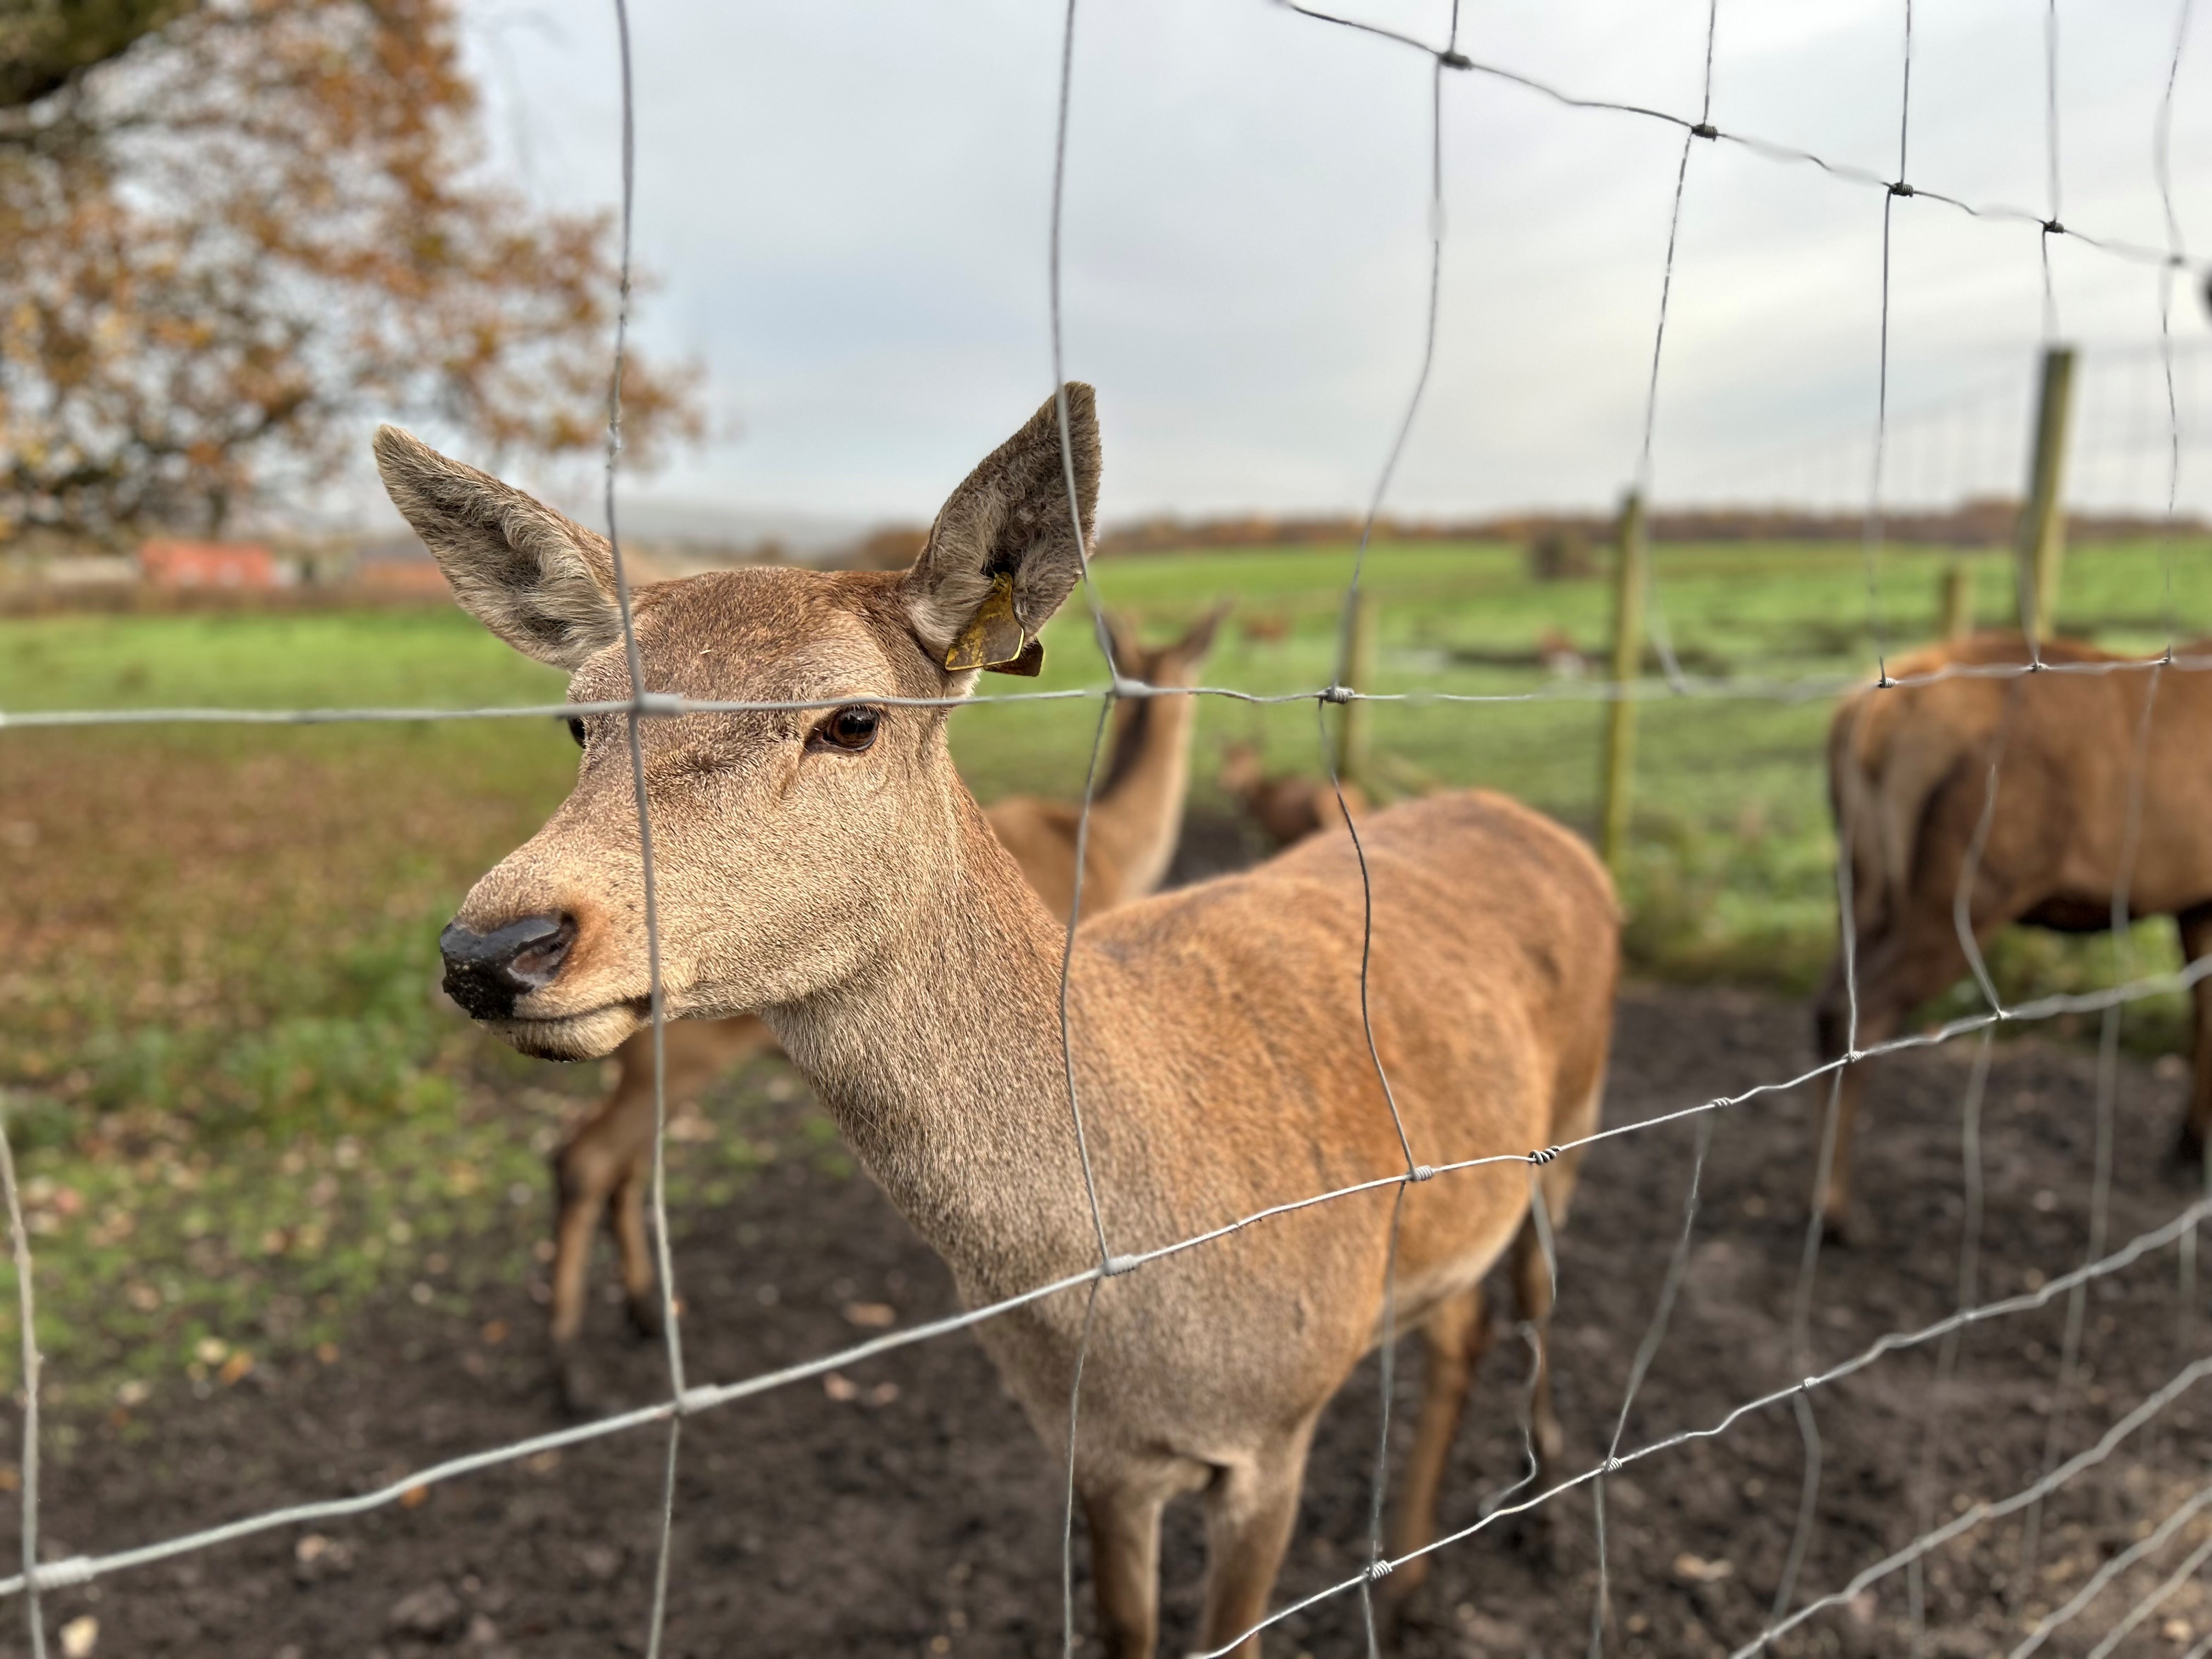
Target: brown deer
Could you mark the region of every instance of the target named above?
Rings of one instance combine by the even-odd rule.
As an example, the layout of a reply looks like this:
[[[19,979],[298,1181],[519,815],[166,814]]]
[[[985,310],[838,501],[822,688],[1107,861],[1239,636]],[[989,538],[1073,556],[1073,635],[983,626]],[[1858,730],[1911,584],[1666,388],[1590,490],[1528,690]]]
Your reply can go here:
[[[1347,778],[1334,787],[1329,781],[1291,775],[1265,775],[1258,748],[1248,744],[1231,744],[1225,748],[1217,779],[1223,791],[1235,799],[1278,848],[1287,847],[1322,829],[1340,827],[1346,809],[1357,818],[1370,808],[1364,791]]]
[[[966,696],[980,667],[1031,660],[1036,633],[1079,579],[1097,499],[1100,447],[1090,388],[1064,388],[1069,458],[1050,402],[953,491],[911,568],[887,574],[766,568],[704,574],[642,591],[635,614],[647,690],[690,698],[811,705],[644,721],[666,1009],[679,1017],[757,1010],[816,1087],[866,1169],[951,1267],[966,1303],[986,1305],[1101,1261],[1064,1067],[1060,1001],[1066,929],[1023,878],[949,759],[945,708],[888,701]],[[1510,1249],[1524,1311],[1540,1324],[1551,1297],[1530,1197],[1563,1222],[1577,1164],[1572,1151],[1529,1167],[1525,1153],[1588,1133],[1597,1120],[1618,954],[1616,902],[1597,860],[1559,825],[1494,793],[1442,793],[1367,817],[1362,833],[1372,886],[1372,1033],[1415,1157],[1430,1164],[1494,1155],[1508,1161],[1312,1206],[1098,1283],[1092,1322],[1083,1290],[1024,1304],[975,1328],[1040,1437],[1065,1454],[1073,1367],[1089,1332],[1073,1456],[1108,1650],[1145,1656],[1155,1648],[1159,1513],[1173,1495],[1202,1492],[1210,1539],[1202,1640],[1225,1645],[1260,1619],[1292,1523],[1308,1446],[1321,1409],[1382,1331],[1394,1197],[1402,1192],[1395,1316],[1425,1331],[1433,1359],[1397,1537],[1401,1549],[1431,1537],[1437,1480],[1487,1327],[1481,1281]],[[1103,1231],[1120,1255],[1164,1246],[1260,1208],[1408,1170],[1361,1024],[1362,878],[1352,842],[1327,834],[1251,871],[1137,901],[1081,925],[1068,966],[1068,1048]],[[649,1018],[641,863],[623,714],[590,715],[577,787],[537,835],[477,883],[441,939],[453,995],[525,1053],[576,1060],[608,1054]],[[570,671],[575,702],[631,696],[606,544],[517,491],[385,428],[375,447],[386,484],[473,614],[520,651]],[[1559,1431],[1540,1376],[1539,1437],[1554,1453]]]
[[[2017,922],[2069,933],[2107,931],[2123,890],[2130,919],[2172,915],[2186,957],[2212,953],[2212,776],[2203,758],[2212,733],[2212,678],[2185,670],[1999,674],[1979,672],[2030,662],[2022,635],[1988,633],[1929,647],[1890,665],[1892,677],[1907,682],[1954,670],[1957,677],[1863,690],[1840,705],[1828,738],[1831,796],[1840,844],[1849,847],[1859,1050],[1893,1038],[1913,1011],[1970,971],[1954,914],[1963,871],[1972,862],[1966,895],[1968,926],[1979,950],[2001,927]],[[1844,1237],[1849,1229],[1850,1146],[1863,1066],[1850,1066],[1838,1080],[1832,1163],[1820,1207],[1828,1231]],[[2179,1135],[2179,1156],[2197,1162],[2212,1120],[2212,982],[2195,987],[2195,1091]],[[1850,993],[1840,950],[1816,1001],[1816,1037],[1825,1059],[1849,1051]],[[2088,665],[2125,661],[2081,642],[2055,641],[2040,647],[2045,663]],[[2138,829],[2128,844],[2130,787],[2138,792]]]
[[[592,1243],[604,1217],[614,1237],[629,1321],[641,1336],[658,1334],[660,1306],[644,1215],[655,1122],[652,1033],[648,1028],[626,1039],[614,1053],[619,1073],[614,1088],[554,1154],[556,1218],[549,1325],[550,1365],[556,1391],[573,1410],[588,1407],[592,1392],[578,1358]],[[1191,696],[1124,699],[1115,708],[1111,757],[1097,787],[1085,843],[1083,913],[1095,915],[1157,888],[1173,860],[1183,817],[1196,700]],[[1064,918],[1073,905],[1079,806],[1016,795],[985,808],[986,818],[1049,908]],[[675,1022],[664,1026],[665,1097],[671,1111],[696,1098],[730,1067],[776,1046],[774,1035],[757,1015]],[[1225,611],[1224,606],[1166,646],[1146,647],[1126,626],[1112,622],[1115,663],[1124,676],[1166,688],[1193,685]]]

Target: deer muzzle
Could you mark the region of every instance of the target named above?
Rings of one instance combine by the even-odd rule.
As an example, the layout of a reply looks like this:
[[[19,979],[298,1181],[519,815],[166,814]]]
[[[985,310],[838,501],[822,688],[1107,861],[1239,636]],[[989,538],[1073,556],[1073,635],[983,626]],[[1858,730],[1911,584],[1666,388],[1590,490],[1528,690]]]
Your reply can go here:
[[[441,934],[440,945],[445,966],[443,988],[470,1016],[481,1020],[509,1018],[518,998],[549,988],[559,977],[578,933],[574,919],[563,914],[524,916],[487,933],[478,933],[459,921],[450,923]]]

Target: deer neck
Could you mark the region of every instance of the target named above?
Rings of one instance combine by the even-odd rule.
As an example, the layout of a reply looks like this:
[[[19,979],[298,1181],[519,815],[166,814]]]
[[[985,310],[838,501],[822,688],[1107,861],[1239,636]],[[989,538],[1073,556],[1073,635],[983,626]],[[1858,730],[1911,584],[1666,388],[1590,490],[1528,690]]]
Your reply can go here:
[[[1195,698],[1188,696],[1150,696],[1127,704],[1127,722],[1117,737],[1115,760],[1107,784],[1092,806],[1090,835],[1100,857],[1119,873],[1121,896],[1132,898],[1153,891],[1165,876],[1175,853],[1188,788],[1188,757],[1195,721]]]
[[[763,1018],[805,1073],[871,1176],[958,1275],[970,1296],[1006,1294],[1041,1273],[1067,1272],[1094,1251],[1067,1097],[1057,1005],[1065,930],[1036,897],[964,788],[957,786],[941,832],[945,854],[899,933],[841,982],[799,1003],[763,1009]]]

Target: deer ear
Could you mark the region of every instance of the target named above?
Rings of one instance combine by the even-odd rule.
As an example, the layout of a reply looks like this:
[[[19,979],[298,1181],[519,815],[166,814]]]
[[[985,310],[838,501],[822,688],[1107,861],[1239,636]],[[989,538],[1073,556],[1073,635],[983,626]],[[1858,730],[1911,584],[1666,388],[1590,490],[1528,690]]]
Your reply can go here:
[[[394,426],[379,428],[372,444],[379,471],[391,499],[434,556],[462,607],[523,654],[556,667],[573,670],[599,649],[621,636],[612,562],[605,539],[507,484],[444,456]]]
[[[1225,600],[1218,604],[1197,622],[1176,643],[1174,648],[1179,653],[1194,659],[1202,659],[1210,651],[1219,627],[1233,608],[1234,600]]]
[[[1040,658],[1036,635],[1080,578],[1095,517],[1101,459],[1094,392],[1088,385],[1071,381],[969,475],[941,507],[923,550],[901,581],[901,595],[910,626],[933,658],[951,672],[1000,666],[1034,674]],[[1065,398],[1067,450],[1063,457],[1060,410]],[[1066,483],[1071,464],[1076,489],[1073,512]]]

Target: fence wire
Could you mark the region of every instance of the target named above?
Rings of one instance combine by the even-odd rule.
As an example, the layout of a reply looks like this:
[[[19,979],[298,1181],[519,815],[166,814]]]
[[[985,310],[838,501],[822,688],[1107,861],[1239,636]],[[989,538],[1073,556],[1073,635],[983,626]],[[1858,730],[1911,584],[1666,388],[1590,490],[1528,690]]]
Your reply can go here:
[[[1075,1650],[1073,1546],[1082,1375],[1105,1281],[1320,1205],[1392,1188],[1382,1298],[1382,1383],[1364,1568],[1269,1615],[1209,1653],[1216,1656],[1338,1595],[1359,1592],[1370,1653],[1378,1650],[1372,1588],[1392,1571],[1589,1485],[1599,1562],[1589,1652],[1601,1654],[1611,1607],[1605,1481],[1627,1466],[1727,1433],[1751,1416],[1788,1405],[1804,1437],[1806,1470],[1786,1565],[1765,1626],[1734,1656],[1747,1656],[1895,1572],[1907,1571],[1916,1649],[1923,1636],[1923,1560],[1937,1547],[1992,1521],[2026,1513],[2021,1585],[2032,1572],[2044,1500],[2111,1455],[2209,1373],[2212,1358],[2191,1360],[2081,1451],[2060,1461],[2065,1404],[2076,1379],[2087,1287],[2172,1245],[2182,1275],[2185,1345],[2198,1228],[2212,1213],[2209,1194],[2114,1250],[2106,1250],[2118,1023],[2134,1002],[2193,988],[2212,975],[2212,957],[2104,988],[2004,1005],[1982,956],[1966,898],[1996,810],[2003,737],[1990,757],[1984,812],[1958,887],[1957,931],[1986,1010],[1861,1046],[1848,823],[1842,827],[1838,890],[1851,1025],[1844,1052],[1793,1076],[1547,1146],[1419,1164],[1375,1038],[1368,984],[1374,945],[1372,881],[1330,738],[1327,710],[1363,703],[1503,705],[1550,701],[1762,700],[1795,703],[1964,678],[2147,672],[2152,676],[2130,762],[2116,931],[2126,923],[2154,701],[2164,673],[2212,671],[2212,657],[2177,648],[2169,544],[2163,552],[2166,649],[2140,659],[2049,663],[1952,664],[1905,678],[1889,676],[1871,554],[1881,538],[1888,377],[1891,222],[1898,203],[1927,198],[1976,218],[2035,227],[2049,337],[2058,319],[2049,249],[2055,237],[2159,271],[2160,355],[2169,416],[2166,520],[2176,513],[2180,449],[2170,318],[2172,280],[2212,269],[2188,254],[2172,198],[2172,106],[2193,0],[2182,0],[2154,130],[2154,166],[2167,235],[2162,249],[2084,231],[2061,221],[2057,28],[2055,3],[2045,11],[2047,212],[1970,200],[1908,181],[1912,10],[1905,0],[1896,178],[1712,122],[1717,0],[1707,6],[1702,100],[1696,119],[1644,105],[1589,98],[1460,51],[1457,0],[1444,46],[1286,0],[1280,9],[1420,51],[1431,58],[1427,303],[1418,371],[1370,501],[1347,585],[1331,684],[1265,696],[1228,687],[1158,687],[1123,676],[1091,578],[1069,432],[1061,350],[1060,238],[1077,10],[1067,0],[1060,64],[1049,261],[1052,356],[1063,465],[1093,630],[1110,676],[1106,687],[963,697],[844,696],[816,702],[682,699],[647,690],[616,516],[635,161],[627,0],[616,0],[622,96],[621,284],[609,394],[605,505],[630,697],[605,702],[462,708],[0,710],[0,728],[37,729],[172,723],[262,725],[622,716],[628,738],[642,869],[656,1100],[652,1194],[669,1394],[653,1405],[429,1465],[362,1494],[285,1505],[115,1552],[39,1560],[40,1374],[33,1314],[35,1267],[9,1148],[0,1134],[0,1189],[8,1207],[22,1340],[21,1571],[0,1581],[0,1596],[21,1595],[34,1656],[45,1656],[41,1595],[278,1528],[368,1514],[417,1491],[551,1450],[663,1425],[667,1445],[647,1654],[656,1659],[665,1641],[683,1420],[1079,1291],[1086,1297],[1069,1395],[1061,1577],[1064,1648]],[[1060,963],[1060,1024],[1066,1085],[1098,1257],[1095,1265],[998,1301],[726,1383],[688,1382],[665,1201],[665,1006],[651,817],[643,761],[643,723],[684,715],[825,709],[858,702],[918,708],[1096,699],[1100,703],[1078,825],[1075,890]],[[1447,70],[1468,72],[1533,92],[1571,109],[1656,121],[1681,134],[1635,477],[1646,490],[1689,155],[1700,139],[1884,191],[1879,389],[1865,534],[1872,681],[1863,677],[1701,678],[1685,674],[1659,622],[1662,676],[1500,693],[1376,692],[1348,684],[1364,557],[1433,368],[1444,264],[1443,103]],[[1358,996],[1368,1053],[1404,1158],[1404,1168],[1268,1206],[1167,1244],[1115,1255],[1085,1135],[1067,998],[1103,737],[1117,701],[1163,695],[1315,705],[1324,760],[1358,863],[1364,897]],[[1529,1471],[1465,1527],[1393,1559],[1383,1549],[1400,1223],[1407,1185],[1491,1166],[1524,1165],[1546,1267],[1556,1289],[1557,1262],[1537,1174],[1562,1154],[1686,1121],[1696,1127],[1693,1164],[1661,1294],[1636,1352],[1603,1458],[1539,1492],[1532,1419],[1523,1412]],[[2063,1296],[2067,1324],[2041,1476],[2027,1487],[1933,1525],[1932,1474],[1920,1470],[1914,1538],[1835,1589],[1790,1608],[1817,1510],[1821,1446],[1812,1411],[1817,1393],[1893,1353],[1937,1344],[1936,1382],[1921,1431],[1929,1449],[1939,1445],[1960,1337],[1980,1324],[2045,1308]],[[1961,1143],[1966,1191],[1954,1314],[1916,1329],[1889,1332],[1825,1370],[1811,1364],[1810,1320],[1820,1237],[1817,1200],[1837,1151],[1837,1100],[1848,1069],[1886,1054],[1939,1046],[1971,1035],[1982,1038],[1966,1090]],[[1734,1407],[1715,1422],[1621,1450],[1638,1394],[1662,1346],[1686,1271],[1713,1128],[1722,1113],[1824,1083],[1831,1089],[1815,1206],[1792,1300],[1791,1349],[1802,1377]],[[1984,1205],[1978,1121],[1995,1030],[2089,1013],[2101,1015],[2088,1242],[2080,1265],[2021,1295],[1977,1303]],[[2012,1655],[2024,1659],[2212,1504],[2210,1486],[2195,1492],[2033,1626]],[[2094,1652],[2109,1653],[2212,1557],[2207,1540],[2111,1628]],[[1542,1338],[1530,1328],[1532,1392]]]

